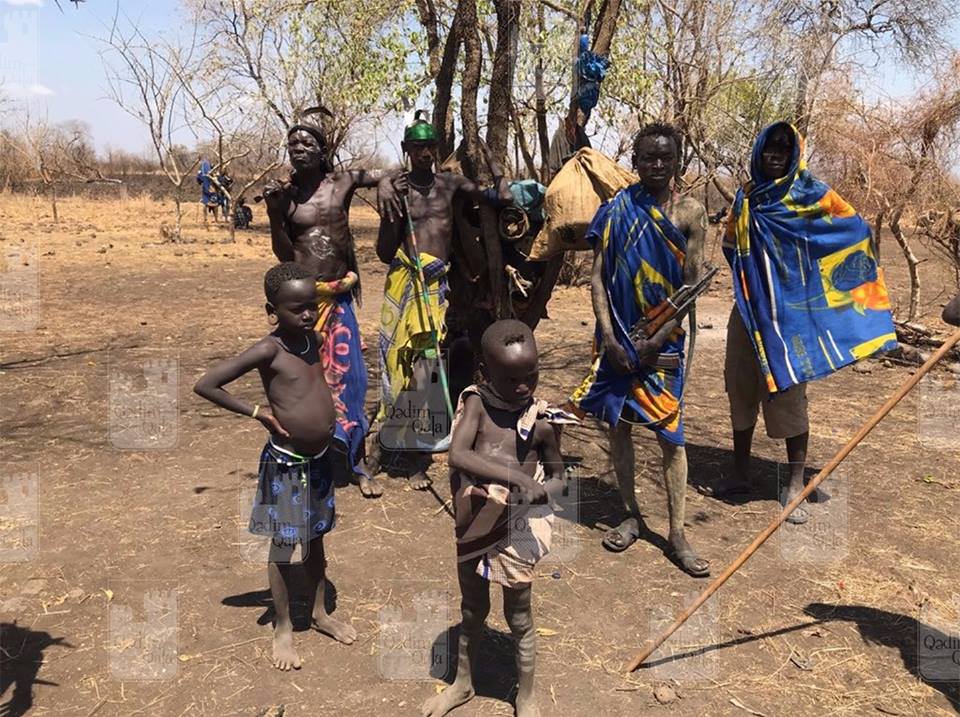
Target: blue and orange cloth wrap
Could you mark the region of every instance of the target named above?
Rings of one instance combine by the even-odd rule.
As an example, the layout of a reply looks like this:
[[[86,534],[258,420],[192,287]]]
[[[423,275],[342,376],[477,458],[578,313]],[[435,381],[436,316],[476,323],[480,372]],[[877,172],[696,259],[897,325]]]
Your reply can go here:
[[[723,242],[724,254],[732,269],[736,306],[751,337],[770,395],[825,376],[868,356],[895,348],[897,342],[888,294],[867,223],[839,194],[809,173],[805,162],[803,137],[794,126],[781,122],[765,128],[756,139],[751,158],[751,181],[738,191]],[[788,172],[780,179],[768,180],[761,171],[761,153],[769,135],[780,127],[793,137],[793,154]]]
[[[663,354],[675,354],[680,358],[677,368],[659,368],[642,364],[629,332],[656,307],[683,286],[686,238],[670,221],[641,184],[635,184],[622,190],[600,207],[587,231],[587,240],[600,250],[603,258],[603,280],[616,339],[626,352],[634,371],[620,375],[603,351],[601,327],[595,327],[594,358],[590,373],[570,399],[571,408],[579,418],[588,413],[614,427],[621,420],[645,426],[675,445],[684,445],[684,430],[682,417],[683,367],[685,332],[678,327],[659,350]]]

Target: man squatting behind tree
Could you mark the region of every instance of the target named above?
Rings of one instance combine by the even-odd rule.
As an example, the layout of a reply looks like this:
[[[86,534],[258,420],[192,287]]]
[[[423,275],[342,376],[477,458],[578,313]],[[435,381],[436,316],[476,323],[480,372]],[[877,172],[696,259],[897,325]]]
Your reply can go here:
[[[458,569],[462,616],[458,645],[456,678],[450,686],[424,703],[421,713],[426,717],[440,717],[474,697],[472,674],[478,652],[478,644],[490,606],[489,583],[502,585],[504,616],[516,642],[518,682],[516,709],[517,717],[539,717],[534,684],[536,637],[531,607],[532,583],[538,561],[550,550],[553,516],[546,487],[562,489],[563,464],[556,432],[550,422],[546,402],[533,398],[539,378],[537,349],[531,329],[517,320],[496,321],[484,332],[481,342],[484,384],[469,387],[461,394],[453,429],[449,457],[451,489],[455,509]]]
[[[399,214],[396,196],[388,174],[362,169],[334,172],[327,155],[328,147],[321,124],[313,122],[320,109],[306,110],[302,120],[288,129],[287,148],[293,170],[289,182],[270,181],[263,192],[269,218],[273,252],[280,261],[293,261],[307,268],[316,277],[320,311],[317,325],[322,344],[320,352],[337,415],[336,438],[345,446],[349,464],[363,494],[371,495],[370,482],[363,469],[364,442],[368,427],[364,404],[367,387],[367,373],[362,354],[361,335],[353,304],[354,297],[360,299],[360,285],[353,238],[348,225],[350,202],[357,187],[377,187],[381,215],[389,208]]]
[[[588,413],[609,424],[612,461],[627,517],[604,537],[603,545],[616,553],[629,548],[646,530],[635,495],[635,456],[631,433],[634,423],[657,432],[668,499],[670,549],[673,557],[684,571],[698,578],[709,575],[709,563],[698,556],[685,537],[684,518],[687,465],[683,424],[684,354],[685,333],[675,318],[669,321],[653,337],[635,342],[629,334],[655,308],[685,284],[696,284],[700,271],[707,219],[704,207],[691,197],[675,198],[671,187],[679,166],[680,139],[673,126],[658,123],[645,126],[634,138],[633,164],[640,181],[621,191],[599,209],[586,235],[596,250],[591,282],[593,305],[597,320],[595,339],[597,353],[589,375],[570,398],[578,417]]]
[[[434,125],[417,118],[405,131],[401,148],[410,161],[410,171],[401,173],[394,181],[395,190],[408,198],[400,213],[387,206],[381,216],[377,245],[377,257],[389,267],[385,286],[379,337],[382,389],[378,420],[386,418],[401,393],[429,384],[430,376],[422,357],[435,358],[435,347],[430,324],[437,330],[437,339],[445,340],[448,282],[454,227],[454,201],[459,198],[471,203],[513,203],[513,196],[500,168],[485,143],[480,144],[493,176],[495,189],[482,190],[470,179],[452,172],[433,172],[437,162],[438,138]],[[380,471],[381,448],[380,433],[371,435],[367,465],[372,495],[381,495],[382,486],[372,478]],[[473,365],[469,344],[464,338],[449,348],[451,374]],[[429,306],[424,307],[408,224],[407,207],[410,213],[427,289]],[[414,489],[425,490],[432,484],[422,465],[422,457],[412,457],[421,466],[412,466],[409,480]]]

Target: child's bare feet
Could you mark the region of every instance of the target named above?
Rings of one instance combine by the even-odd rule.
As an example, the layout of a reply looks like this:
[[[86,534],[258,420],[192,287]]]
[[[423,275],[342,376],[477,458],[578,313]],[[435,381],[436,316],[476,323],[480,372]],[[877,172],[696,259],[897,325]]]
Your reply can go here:
[[[540,717],[540,714],[535,695],[524,697],[518,694],[516,701],[516,717]]]
[[[274,667],[280,670],[285,671],[292,669],[300,669],[301,665],[301,661],[299,655],[293,645],[293,640],[292,625],[283,626],[279,625],[275,628],[273,640],[273,661]]]
[[[318,605],[314,610],[313,617],[313,622],[314,626],[318,631],[331,637],[339,642],[349,645],[353,643],[357,637],[357,632],[351,625],[337,620],[326,613],[322,605]]]
[[[415,490],[421,491],[426,490],[432,485],[432,481],[423,470],[419,470],[409,477],[410,486]]]
[[[425,717],[440,717],[471,700],[475,694],[473,687],[469,685],[460,684],[456,681],[440,693],[425,701],[422,707],[421,714]]]
[[[358,486],[363,497],[368,498],[378,498],[383,494],[384,490],[382,482],[375,477],[371,477],[357,474],[357,480]]]

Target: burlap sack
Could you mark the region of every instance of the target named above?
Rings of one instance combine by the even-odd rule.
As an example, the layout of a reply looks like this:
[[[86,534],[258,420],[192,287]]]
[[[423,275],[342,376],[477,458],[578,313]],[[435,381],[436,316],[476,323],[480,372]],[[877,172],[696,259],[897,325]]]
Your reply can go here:
[[[529,259],[540,262],[566,250],[583,250],[591,248],[585,239],[586,230],[602,202],[612,198],[619,190],[639,181],[636,176],[606,156],[590,148],[585,148],[578,151],[561,169],[547,188],[544,204],[545,224],[533,243]]]

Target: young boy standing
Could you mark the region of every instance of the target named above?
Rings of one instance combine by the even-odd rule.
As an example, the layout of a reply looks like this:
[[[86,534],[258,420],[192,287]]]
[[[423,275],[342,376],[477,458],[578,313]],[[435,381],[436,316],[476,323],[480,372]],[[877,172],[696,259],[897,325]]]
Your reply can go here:
[[[535,634],[531,606],[531,585],[536,564],[550,549],[552,514],[544,481],[562,477],[563,465],[555,432],[545,418],[546,403],[533,397],[538,381],[538,354],[532,331],[520,321],[497,321],[484,332],[481,343],[486,384],[468,387],[461,396],[453,428],[449,456],[451,487],[455,507],[459,583],[462,596],[462,618],[458,648],[458,665],[455,683],[423,704],[424,717],[440,717],[475,696],[471,673],[479,637],[490,608],[489,582],[502,584],[505,618],[516,641],[519,682],[516,704],[517,717],[539,717],[534,690]]]
[[[257,420],[271,433],[261,456],[258,488],[249,526],[250,532],[272,536],[268,564],[268,578],[276,616],[273,644],[273,665],[280,670],[299,669],[302,663],[294,646],[289,597],[292,555],[297,544],[301,545],[301,557],[314,600],[313,619],[316,629],[348,645],[356,639],[355,628],[334,619],[324,611],[325,563],[322,536],[333,528],[335,513],[332,461],[328,448],[335,429],[336,414],[319,355],[318,340],[314,328],[318,320],[318,300],[315,275],[298,263],[286,262],[272,268],[265,274],[266,313],[276,329],[244,352],[213,367],[196,384],[194,392],[222,407]],[[223,386],[257,368],[269,406],[252,405],[224,390]]]

